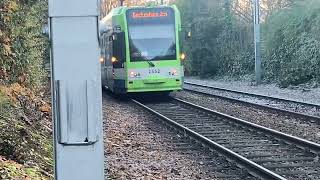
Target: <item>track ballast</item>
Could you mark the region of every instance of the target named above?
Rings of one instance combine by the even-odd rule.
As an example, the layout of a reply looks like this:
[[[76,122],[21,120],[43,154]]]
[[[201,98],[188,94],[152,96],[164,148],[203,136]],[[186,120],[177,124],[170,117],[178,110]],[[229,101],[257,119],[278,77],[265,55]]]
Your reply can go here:
[[[214,97],[226,100],[254,106],[262,108],[267,109],[288,115],[304,119],[304,120],[320,124],[320,105],[303,102],[280,98],[263,95],[244,92],[221,88],[200,84],[185,82],[184,90],[200,94]]]
[[[138,104],[165,120],[170,124],[194,138],[215,149],[219,149],[222,153],[235,159],[242,165],[246,166],[253,174],[258,174],[259,177],[277,179],[320,179],[320,167],[319,159],[320,145],[298,138],[288,135],[257,125],[220,113],[177,99],[171,99],[167,101],[153,102],[134,101]]]

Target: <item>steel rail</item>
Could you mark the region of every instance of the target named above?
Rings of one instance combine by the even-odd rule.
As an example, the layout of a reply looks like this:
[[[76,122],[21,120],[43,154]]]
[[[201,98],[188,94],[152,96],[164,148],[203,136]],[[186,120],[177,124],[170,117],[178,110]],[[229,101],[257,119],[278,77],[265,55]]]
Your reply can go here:
[[[307,106],[312,106],[318,108],[316,109],[320,109],[320,105],[318,104],[314,104],[306,102],[299,101],[287,99],[270,96],[253,93],[249,93],[247,92],[234,90],[217,87],[206,85],[201,84],[193,83],[186,81],[185,80],[184,84],[196,86],[212,89],[214,89],[227,92],[236,93],[245,95],[252,96],[269,99],[274,100],[287,102],[299,104]]]
[[[253,161],[239,154],[208,138],[204,136],[203,132],[197,132],[187,127],[188,126],[188,122],[185,126],[183,125],[153,109],[142,103],[136,100],[132,100],[137,104],[150,112],[154,114],[172,126],[205,144],[209,147],[217,150],[236,161],[247,168],[253,174],[257,174],[261,177],[267,179],[285,179],[284,177],[270,170],[262,165],[260,165]],[[221,113],[198,105],[175,98],[171,98],[177,102],[183,104],[183,107],[188,106],[194,109],[222,118],[239,125],[242,127],[246,127],[249,129],[254,130],[254,132],[263,132],[263,134],[287,143],[292,144],[303,149],[313,151],[313,154],[319,154],[320,150],[320,144],[319,144],[303,139],[270,129],[250,122]]]
[[[290,142],[302,147],[306,147],[315,151],[320,152],[320,144],[313,142],[294,136],[277,131],[270,128],[265,127],[257,124],[246,121],[239,118],[234,117],[223,113],[206,108],[189,102],[176,98],[173,99],[175,100],[190,106],[207,112],[221,117],[226,118],[233,121],[237,123],[240,123],[249,127],[252,128],[271,134],[285,140],[290,141]]]
[[[185,91],[187,91],[199,94],[213,97],[230,101],[237,102],[243,104],[247,104],[252,106],[259,107],[266,109],[283,113],[287,115],[291,115],[310,121],[310,120],[314,120],[316,123],[320,123],[320,117],[318,116],[311,115],[293,111],[280,108],[278,108],[266,105],[255,103],[247,101],[229,97],[224,96],[201,91],[197,90],[190,89],[188,88],[184,88]],[[201,85],[196,85],[192,84],[192,85],[201,87],[213,89],[210,87],[205,87]],[[273,99],[272,98],[274,97],[270,97],[266,96],[265,98]],[[256,96],[255,94],[252,96]],[[281,100],[276,100],[279,101]],[[189,85],[191,85],[190,83]],[[219,88],[218,90],[220,90]],[[238,93],[237,91],[236,93]],[[296,101],[295,103],[297,103]],[[317,106],[316,104],[315,106]]]
[[[230,150],[211,140],[192,130],[178,123],[150,108],[136,100],[132,100],[134,103],[147,110],[163,120],[164,120],[169,124],[178,130],[188,134],[189,135],[193,137],[199,141],[204,143],[211,148],[221,151],[224,154],[230,157],[231,157],[247,167],[253,174],[253,175],[257,175],[261,178],[268,179],[272,179],[285,180],[285,178],[271,171],[240,155]]]

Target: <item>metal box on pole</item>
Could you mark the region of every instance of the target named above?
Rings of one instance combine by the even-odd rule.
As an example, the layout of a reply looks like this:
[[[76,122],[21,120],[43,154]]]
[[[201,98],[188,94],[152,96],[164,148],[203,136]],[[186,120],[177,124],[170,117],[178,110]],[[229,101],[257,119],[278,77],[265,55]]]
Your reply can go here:
[[[102,124],[102,99],[99,56],[98,29],[98,8],[99,1],[95,0],[49,0],[49,33],[51,44],[51,62],[52,92],[53,96],[52,100],[54,123],[55,179],[60,180],[69,180],[73,179],[82,180],[92,179],[96,180],[100,180],[104,179],[104,154]]]

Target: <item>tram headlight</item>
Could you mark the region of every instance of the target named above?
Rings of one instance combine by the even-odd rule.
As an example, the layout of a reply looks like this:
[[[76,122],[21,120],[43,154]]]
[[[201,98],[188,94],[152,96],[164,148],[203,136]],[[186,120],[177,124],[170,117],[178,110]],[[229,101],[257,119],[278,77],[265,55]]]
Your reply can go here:
[[[130,77],[133,78],[140,78],[141,76],[141,74],[133,71],[130,72]]]
[[[112,63],[114,63],[118,61],[116,57],[112,57],[111,60]]]
[[[185,60],[186,58],[186,54],[185,53],[181,53],[180,58],[181,60]]]
[[[104,62],[104,58],[102,57],[101,56],[99,60],[101,64],[102,63]]]
[[[130,72],[130,77],[133,78],[134,78],[135,72]]]
[[[178,76],[179,74],[177,70],[175,69],[171,70],[169,73],[169,75],[174,76]]]

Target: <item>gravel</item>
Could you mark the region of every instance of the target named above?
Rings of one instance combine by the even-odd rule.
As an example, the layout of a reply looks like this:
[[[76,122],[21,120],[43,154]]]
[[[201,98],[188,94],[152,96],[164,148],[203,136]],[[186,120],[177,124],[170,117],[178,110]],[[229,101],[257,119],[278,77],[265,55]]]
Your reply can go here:
[[[226,97],[239,100],[242,101],[261,105],[276,108],[304,114],[317,117],[320,117],[320,110],[319,106],[309,105],[298,103],[284,101],[267,98],[258,97],[250,95],[241,94],[241,93],[228,92],[226,91],[209,88],[196,86],[187,84],[185,84],[184,87],[187,90],[192,90],[202,92],[219,96]]]
[[[320,127],[317,123],[309,122],[296,118],[289,117],[285,115],[276,114],[248,105],[244,105],[241,103],[236,103],[223,100],[216,98],[198,94],[187,92],[178,92],[173,94],[176,97],[193,103],[214,110],[236,117],[270,128],[289,134],[296,136],[318,143],[320,143]]]
[[[105,155],[107,160],[106,169],[106,179],[256,179],[251,176],[246,171],[239,168],[232,163],[228,162],[224,157],[219,155],[215,151],[210,151],[173,130],[167,129],[165,125],[161,124],[159,119],[152,115],[144,111],[139,107],[130,102],[117,100],[107,95],[104,95],[103,102],[103,109],[106,119],[104,123],[104,127],[106,135],[105,144]]]
[[[234,90],[242,91],[250,93],[254,93],[263,95],[272,96],[280,98],[284,98],[299,101],[316,104],[320,105],[320,88],[307,89],[305,88],[300,87],[284,88],[279,88],[277,85],[273,84],[264,84],[256,86],[252,82],[244,81],[236,81],[214,80],[209,80],[207,79],[203,80],[196,77],[185,77],[185,80],[194,83],[199,83],[212,86]]]
[[[276,167],[283,166],[279,171],[287,171],[294,174],[287,174],[279,173],[289,179],[320,179],[319,173],[314,176],[309,174],[310,170],[315,171],[317,162],[310,162],[310,160],[317,160],[317,154],[310,153],[306,150],[302,150],[298,147],[285,143],[277,138],[267,135],[262,134],[253,129],[241,126],[237,123],[230,122],[230,120],[214,115],[209,115],[203,111],[176,101],[164,102],[160,102],[144,103],[145,105],[178,123],[183,125],[196,132],[203,135],[217,143],[233,151],[237,152],[241,155],[259,164],[270,163],[274,163]],[[296,161],[298,157],[307,157],[308,161],[301,159],[302,164],[294,164],[301,168],[308,163],[313,169],[307,170],[299,171],[299,175],[294,175],[298,171],[285,166],[287,164]],[[274,168],[270,167],[270,171]]]

